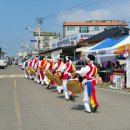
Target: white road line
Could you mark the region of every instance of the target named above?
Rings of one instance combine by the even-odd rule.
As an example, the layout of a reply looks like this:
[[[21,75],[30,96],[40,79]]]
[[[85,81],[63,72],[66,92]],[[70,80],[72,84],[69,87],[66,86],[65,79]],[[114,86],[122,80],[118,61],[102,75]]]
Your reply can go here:
[[[17,75],[0,75],[0,78],[20,78],[24,77],[24,75],[20,75],[16,74]]]

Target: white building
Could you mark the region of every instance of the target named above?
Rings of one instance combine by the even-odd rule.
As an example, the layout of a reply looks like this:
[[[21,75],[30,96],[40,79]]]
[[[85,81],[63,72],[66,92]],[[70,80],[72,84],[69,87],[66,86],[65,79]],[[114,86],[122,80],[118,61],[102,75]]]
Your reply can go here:
[[[41,51],[45,51],[48,50],[52,48],[52,43],[57,42],[59,41],[60,37],[60,33],[50,32],[40,32],[40,36],[39,38],[38,32],[34,32],[34,39],[36,40],[34,48],[34,50],[39,51],[37,50]],[[40,39],[40,41],[38,44],[38,39]]]
[[[127,25],[129,24],[124,21],[108,20],[102,20],[104,21],[96,20],[90,20],[92,21],[78,22],[64,22],[63,25],[63,35],[64,37],[69,36],[74,34],[85,33],[93,34],[97,34],[103,31],[108,28],[110,29],[111,28],[119,26],[129,26]]]

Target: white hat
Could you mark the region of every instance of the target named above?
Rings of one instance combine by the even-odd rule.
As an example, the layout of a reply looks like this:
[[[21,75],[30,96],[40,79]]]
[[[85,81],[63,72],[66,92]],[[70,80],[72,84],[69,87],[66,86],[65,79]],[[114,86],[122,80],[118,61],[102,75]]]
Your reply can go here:
[[[65,57],[67,61],[70,60],[68,56]]]
[[[57,59],[61,60],[61,59],[60,55],[57,55]]]

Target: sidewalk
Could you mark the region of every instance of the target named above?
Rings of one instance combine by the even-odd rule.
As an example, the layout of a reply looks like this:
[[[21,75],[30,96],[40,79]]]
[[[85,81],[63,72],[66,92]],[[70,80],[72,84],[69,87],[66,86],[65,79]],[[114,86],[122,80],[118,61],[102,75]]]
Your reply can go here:
[[[105,83],[105,82],[101,84],[97,84],[96,86],[97,88],[101,88],[105,89],[112,90],[115,92],[115,91],[120,92],[122,91],[123,92],[129,93],[130,95],[130,88],[125,88],[119,89],[112,87],[113,85],[109,83]]]

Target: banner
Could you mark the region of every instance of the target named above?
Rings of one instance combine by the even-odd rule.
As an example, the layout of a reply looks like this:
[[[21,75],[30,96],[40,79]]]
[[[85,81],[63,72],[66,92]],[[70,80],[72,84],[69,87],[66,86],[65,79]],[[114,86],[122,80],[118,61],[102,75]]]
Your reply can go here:
[[[130,54],[126,59],[126,87],[129,88],[130,88]]]

